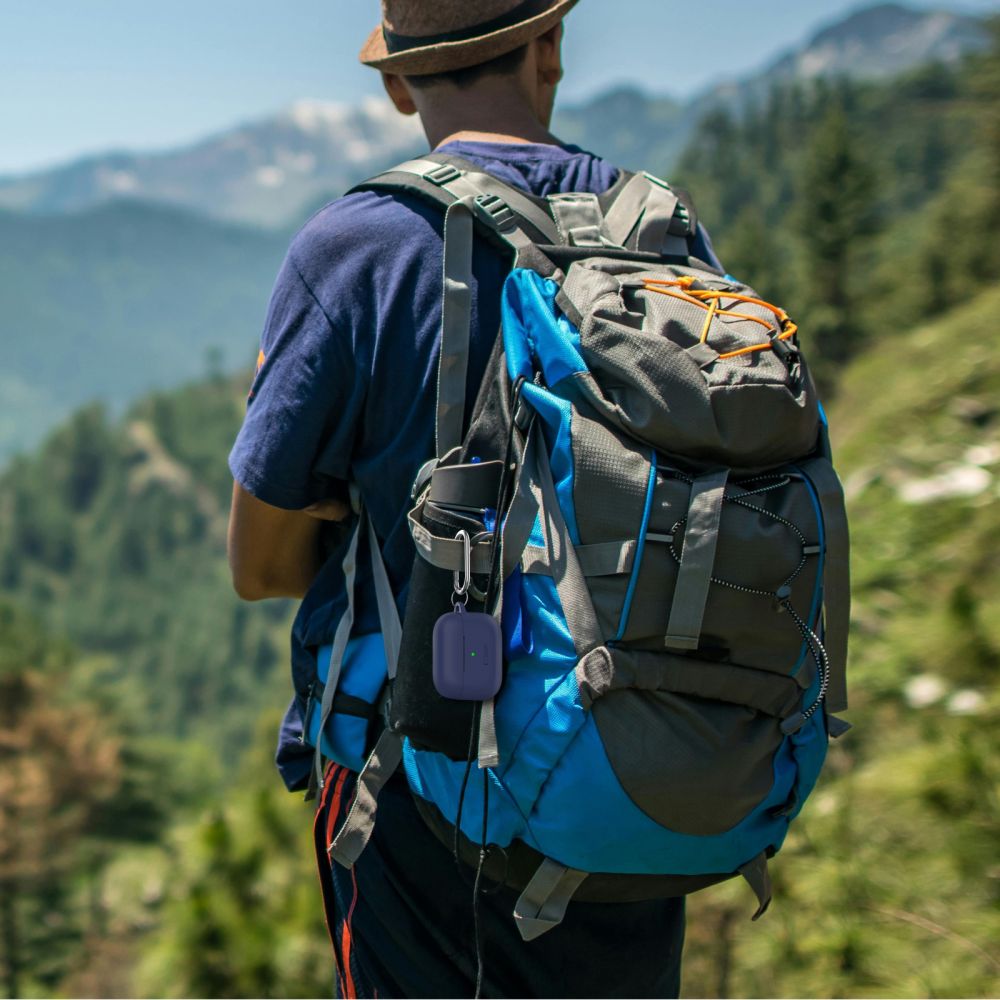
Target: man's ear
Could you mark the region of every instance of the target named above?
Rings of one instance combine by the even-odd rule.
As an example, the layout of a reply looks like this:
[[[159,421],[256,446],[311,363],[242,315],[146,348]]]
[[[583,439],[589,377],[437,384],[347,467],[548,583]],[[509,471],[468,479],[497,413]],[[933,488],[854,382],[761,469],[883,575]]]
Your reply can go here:
[[[398,111],[404,115],[410,116],[417,113],[417,108],[402,77],[398,75],[382,72],[383,87]]]
[[[563,68],[561,50],[564,29],[562,20],[536,39],[536,62],[539,82],[544,86],[553,87],[557,86],[563,77]]]

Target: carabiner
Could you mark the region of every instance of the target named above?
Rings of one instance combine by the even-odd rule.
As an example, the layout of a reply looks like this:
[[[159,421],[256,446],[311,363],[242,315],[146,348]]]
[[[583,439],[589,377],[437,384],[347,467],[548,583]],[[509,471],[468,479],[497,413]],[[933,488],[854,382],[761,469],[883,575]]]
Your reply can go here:
[[[471,565],[471,539],[467,530],[461,529],[454,538],[463,542],[463,569],[455,571],[453,575],[454,593],[457,598],[467,595],[472,582]]]

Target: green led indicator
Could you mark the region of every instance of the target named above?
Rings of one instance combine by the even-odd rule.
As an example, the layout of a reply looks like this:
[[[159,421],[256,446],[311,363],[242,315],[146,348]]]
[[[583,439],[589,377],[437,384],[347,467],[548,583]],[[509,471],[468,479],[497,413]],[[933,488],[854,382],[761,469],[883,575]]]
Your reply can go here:
[[[476,652],[474,651],[472,651],[470,655],[472,656],[476,656]]]

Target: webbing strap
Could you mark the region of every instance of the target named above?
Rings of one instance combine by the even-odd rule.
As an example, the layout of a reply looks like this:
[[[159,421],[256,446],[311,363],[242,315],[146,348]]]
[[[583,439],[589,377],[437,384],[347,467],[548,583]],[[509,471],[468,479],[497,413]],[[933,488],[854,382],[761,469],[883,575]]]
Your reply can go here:
[[[355,603],[355,580],[357,564],[357,548],[366,515],[361,512],[342,562],[347,600],[347,605],[337,626],[333,640],[327,675],[320,707],[320,723],[313,758],[314,781],[319,789],[323,788],[323,765],[322,744],[325,727],[331,713],[345,651],[353,624]]]
[[[688,252],[687,243],[682,237],[674,237],[669,234],[670,225],[678,206],[679,197],[668,187],[646,173],[633,175],[604,214],[603,234],[607,242],[619,246],[627,246],[635,232],[635,249],[645,252],[686,256]]]
[[[643,252],[664,253],[668,243],[668,230],[679,200],[676,194],[647,175],[647,181],[649,185],[644,212],[640,221],[636,249]],[[682,253],[686,255],[687,246],[685,241]]]
[[[495,719],[495,697],[481,703],[479,718],[478,747],[477,755],[478,769],[484,769],[499,766],[500,761],[498,740]]]
[[[627,183],[607,210],[604,217],[603,232],[609,243],[624,247],[643,214],[650,183],[643,174],[636,174]]]
[[[694,650],[698,647],[706,603],[715,559],[725,488],[729,472],[727,468],[694,478],[691,488],[691,496],[680,564],[664,645],[668,648],[680,650]]]
[[[577,890],[587,877],[588,873],[561,865],[545,857],[516,902],[513,913],[520,935],[524,941],[530,941],[559,925],[563,920],[570,901]]]
[[[626,541],[585,544],[574,547],[584,577],[591,577],[617,575],[630,572],[639,543],[635,538]],[[522,572],[526,573],[552,575],[548,550],[542,547],[526,546],[522,559]]]
[[[429,563],[439,568],[458,572],[464,568],[465,543],[458,538],[433,535],[421,522],[426,499],[422,499],[408,514],[408,523],[412,538],[419,553]],[[492,551],[491,540],[476,542],[471,548],[471,570],[474,575],[489,573]]]
[[[758,908],[752,917],[754,921],[760,918],[766,911],[771,901],[772,895],[772,887],[768,867],[768,860],[765,851],[761,853],[737,869],[752,889],[758,901]]]
[[[381,735],[358,777],[355,799],[348,814],[328,850],[331,859],[347,868],[352,868],[367,844],[374,826],[378,795],[385,784],[398,767],[402,759],[403,743],[402,736],[387,728]]]
[[[469,352],[472,299],[473,216],[469,202],[464,199],[453,204],[446,211],[444,229],[442,318],[437,390],[436,431],[437,455],[439,459],[462,443]]]
[[[369,515],[366,515],[369,535],[369,545],[378,613],[386,660],[387,675],[390,680],[395,678],[398,663],[402,629],[398,610],[379,545],[374,526]]]
[[[816,488],[823,517],[826,549],[823,585],[825,625],[824,644],[828,656],[830,676],[825,700],[827,711],[831,713],[847,710],[848,705],[846,679],[850,609],[849,532],[843,490],[830,462],[823,458],[816,458],[803,463],[800,468]]]

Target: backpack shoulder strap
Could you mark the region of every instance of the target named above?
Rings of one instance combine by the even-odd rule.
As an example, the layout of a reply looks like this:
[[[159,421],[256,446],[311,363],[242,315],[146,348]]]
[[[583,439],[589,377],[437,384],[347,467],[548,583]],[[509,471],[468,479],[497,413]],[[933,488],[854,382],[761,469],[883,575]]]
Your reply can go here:
[[[351,193],[365,190],[410,192],[438,205],[445,210],[458,201],[467,200],[474,217],[492,236],[516,251],[529,244],[553,244],[561,242],[558,227],[545,199],[536,198],[484,172],[474,164],[459,157],[431,152],[423,157],[407,161],[355,187]]]
[[[608,243],[642,252],[668,256],[689,257],[689,241],[696,233],[697,219],[688,193],[673,188],[653,175],[644,172],[624,176],[604,197],[604,220],[602,234]]]

